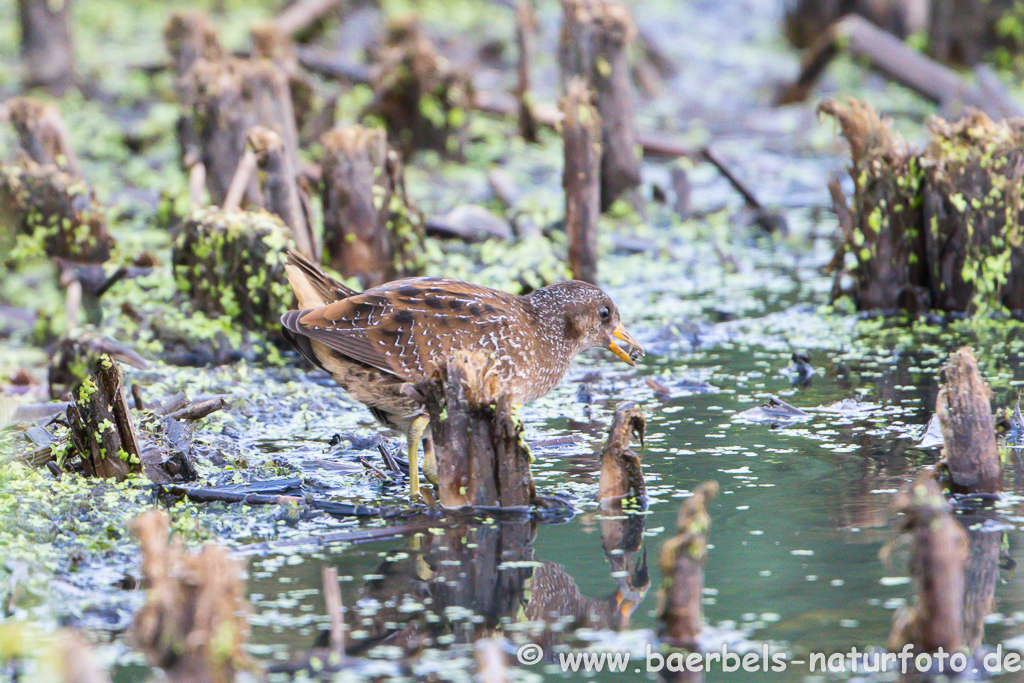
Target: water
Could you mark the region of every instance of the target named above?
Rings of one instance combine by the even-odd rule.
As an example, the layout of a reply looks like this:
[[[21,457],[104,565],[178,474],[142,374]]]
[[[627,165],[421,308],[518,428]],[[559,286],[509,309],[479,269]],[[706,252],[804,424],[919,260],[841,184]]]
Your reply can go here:
[[[674,526],[679,503],[700,481],[718,480],[722,492],[709,508],[712,519],[704,601],[710,643],[727,643],[741,652],[767,646],[791,659],[886,645],[895,610],[912,599],[914,591],[906,570],[907,552],[896,550],[887,564],[878,557],[882,546],[898,536],[894,500],[923,466],[935,463],[939,452],[914,448],[934,405],[942,345],[954,350],[964,335],[918,331],[913,346],[935,352],[900,353],[885,349],[862,357],[853,337],[831,339],[848,350],[817,348],[809,354],[817,370],[809,387],[796,389],[782,372],[790,360],[768,337],[763,344],[725,342],[673,357],[649,358],[637,374],[624,373],[604,358],[586,363],[611,377],[597,381],[591,406],[576,403],[576,384],[568,381],[540,406],[526,409],[528,432],[534,440],[583,433],[584,442],[539,449],[534,467],[539,489],[573,496],[581,512],[566,524],[503,523],[480,527],[444,525],[421,535],[295,554],[269,554],[252,559],[250,584],[256,612],[253,640],[262,656],[277,660],[309,646],[326,623],[319,588],[321,566],[333,565],[342,577],[343,602],[362,616],[349,616],[350,642],[381,642],[376,649],[358,648],[361,655],[387,659],[426,647],[413,672],[433,671],[443,680],[468,676],[464,665],[446,666],[445,656],[471,657],[470,642],[500,625],[516,647],[529,642],[542,643],[551,658],[528,669],[555,679],[577,677],[559,672],[553,648],[629,649],[638,658],[657,623],[658,553]],[[594,505],[599,445],[617,399],[642,398],[649,421],[643,468],[652,498],[648,515],[605,520]],[[811,420],[784,426],[738,422],[732,416],[757,404],[768,393],[807,410],[849,398],[878,405],[872,412],[850,418],[813,411]],[[1024,605],[1011,571],[1002,570],[982,643],[991,648],[1020,637]],[[1018,546],[1016,484],[1020,461],[1008,450],[1006,501],[987,523],[992,530],[974,532],[991,553],[993,533],[1006,565]],[[718,390],[657,399],[639,377],[667,369],[672,373],[663,384],[685,377],[705,379]],[[808,667],[793,664],[784,673],[750,675],[743,680],[807,680]],[[547,609],[576,616],[555,627],[532,621]],[[786,313],[794,329],[820,319],[798,307]],[[1014,371],[1006,386],[1024,381],[1018,357],[1002,366]],[[634,680],[633,672],[597,675],[595,680]],[[705,680],[737,680],[734,674],[717,671]],[[615,595],[639,602],[623,611]],[[709,336],[741,336],[732,331],[711,330]],[[1007,398],[1017,390],[1010,387],[995,399]],[[834,329],[846,330],[849,321],[838,320]],[[618,543],[625,553],[605,553]],[[557,405],[566,416],[551,416]]]

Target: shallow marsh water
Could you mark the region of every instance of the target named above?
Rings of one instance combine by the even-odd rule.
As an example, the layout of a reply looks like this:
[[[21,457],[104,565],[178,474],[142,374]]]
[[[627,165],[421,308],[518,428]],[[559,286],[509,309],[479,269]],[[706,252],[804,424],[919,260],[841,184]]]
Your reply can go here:
[[[715,478],[723,489],[713,504],[705,599],[710,644],[760,652],[763,643],[793,659],[863,647],[884,647],[895,610],[912,598],[904,551],[883,562],[878,551],[895,536],[894,498],[939,452],[914,448],[934,405],[939,367],[963,343],[974,344],[1000,410],[1010,405],[1024,382],[1024,328],[1019,323],[881,324],[822,309],[832,282],[820,272],[831,256],[835,220],[827,210],[826,181],[845,164],[845,147],[830,124],[816,122],[813,105],[774,110],[766,106],[773,82],[795,74],[797,59],[777,38],[779,7],[769,0],[722,3],[653,0],[639,4],[638,20],[683,67],[662,97],[641,107],[643,125],[677,132],[696,146],[710,141],[770,205],[786,207],[791,236],[767,238],[743,224],[735,193],[706,165],[690,168],[696,210],[709,217],[681,224],[660,208],[607,226],[658,241],[655,255],[607,257],[601,276],[649,354],[635,372],[600,350],[583,355],[561,388],[522,411],[530,441],[580,440],[534,448],[538,488],[571,498],[579,514],[560,523],[450,523],[368,543],[329,542],[363,525],[322,515],[301,519],[285,508],[176,503],[174,527],[191,541],[218,539],[247,559],[253,630],[250,651],[263,665],[277,662],[311,646],[327,622],[320,590],[322,565],[337,567],[354,644],[394,630],[388,641],[358,653],[393,675],[403,648],[421,650],[409,678],[432,673],[441,680],[471,680],[471,632],[500,623],[513,644],[543,643],[549,657],[515,675],[574,681],[552,662],[554,648],[627,649],[636,656],[627,673],[594,675],[597,680],[633,680],[656,621],[659,549],[672,530],[680,502],[699,482]],[[403,488],[379,489],[355,457],[378,461],[375,449],[329,444],[335,433],[375,434],[371,418],[323,377],[295,364],[270,369],[244,362],[212,369],[178,369],[156,362],[151,370],[130,374],[150,396],[230,394],[231,408],[208,418],[195,433],[207,484],[296,476],[316,496],[343,501],[397,502]],[[73,493],[99,505],[89,516],[22,531],[53,539],[52,570],[21,617],[80,626],[91,634],[119,681],[144,680],[148,672],[120,637],[143,595],[114,585],[137,572],[137,555],[116,513],[159,503],[147,490],[115,491],[98,487]],[[499,164],[523,182],[523,207],[553,220],[560,216],[558,143],[551,134],[540,149],[491,133],[473,146],[475,168],[425,161],[409,171],[409,189],[427,212],[441,212],[460,201],[491,201],[483,169]],[[640,400],[649,419],[643,462],[652,501],[647,514],[604,519],[595,506],[597,455],[617,402]],[[164,166],[111,173],[123,159],[106,151],[85,152],[83,161],[102,198],[118,201],[122,174],[152,194],[183,187],[170,139],[160,145]],[[999,547],[1000,563],[1009,568],[1021,549],[1020,454],[1006,450],[1007,492],[990,518],[972,518],[981,547]],[[911,112],[896,122],[913,139],[929,106],[840,60],[822,83],[821,94],[865,93],[885,110]],[[983,644],[1024,647],[1024,590],[1011,570],[1001,569]],[[734,419],[773,395],[811,412],[812,419],[779,427]],[[479,12],[463,26],[465,1],[454,14],[458,31],[510,36],[510,17]],[[114,227],[127,244],[151,246],[151,206]],[[476,273],[449,256],[439,263],[482,281],[510,281],[500,248]],[[63,107],[81,149],[87,149],[98,119],[89,105]],[[711,673],[705,680],[823,680],[798,664],[779,674]],[[792,351],[807,351],[817,371],[808,387],[794,388],[785,373]],[[586,614],[586,628],[542,624],[533,617],[546,606]],[[849,398],[879,406],[868,414],[846,417],[813,410]],[[554,99],[551,55],[538,61],[540,99]],[[4,349],[5,364],[46,362],[39,348]],[[127,34],[122,17],[95,15],[108,40]],[[174,107],[156,104],[148,122],[163,129],[173,124]],[[550,264],[551,248],[518,250],[528,263]],[[77,523],[90,544],[73,563],[67,559],[75,540]],[[147,294],[142,288],[112,294],[109,309]],[[668,166],[649,164],[644,178],[665,184]],[[541,12],[547,37],[557,30],[557,7]],[[241,45],[245,25],[231,25],[226,43]],[[152,56],[139,39],[127,54],[135,61]],[[83,528],[108,527],[101,547]],[[126,91],[144,93],[149,86],[132,76]],[[657,396],[646,376],[668,387],[669,397]],[[98,50],[83,50],[85,63],[95,71]],[[160,25],[145,27],[155,45]],[[106,119],[103,139],[117,137]],[[478,131],[497,125],[481,118]],[[51,486],[40,474],[32,486]]]

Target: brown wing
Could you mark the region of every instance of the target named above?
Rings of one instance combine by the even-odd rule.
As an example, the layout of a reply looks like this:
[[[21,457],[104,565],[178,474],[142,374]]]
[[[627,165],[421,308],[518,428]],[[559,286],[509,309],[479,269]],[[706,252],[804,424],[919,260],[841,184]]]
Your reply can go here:
[[[497,351],[506,327],[522,305],[514,295],[447,278],[410,278],[385,284],[317,309],[302,312],[293,331],[325,345],[348,357],[393,374],[407,381],[421,379],[455,347],[479,346]]]

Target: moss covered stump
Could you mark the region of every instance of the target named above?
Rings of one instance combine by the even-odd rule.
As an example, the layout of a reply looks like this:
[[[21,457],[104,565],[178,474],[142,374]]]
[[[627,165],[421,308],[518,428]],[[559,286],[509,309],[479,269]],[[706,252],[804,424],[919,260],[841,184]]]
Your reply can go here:
[[[934,118],[930,122],[931,141],[924,150],[912,150],[869,105],[850,100],[846,105],[826,100],[820,110],[836,117],[851,148],[854,194],[851,208],[840,195],[836,199],[844,240],[836,256],[837,278],[847,272],[853,277],[852,294],[859,310],[935,310],[961,313],[1007,309],[1018,315],[1024,313],[1024,230],[1022,213],[1024,184],[1024,123],[1018,121],[994,122],[978,111],[955,124]]]
[[[185,223],[175,242],[172,259],[177,288],[186,294],[196,309],[215,316],[227,316],[244,328],[264,333],[277,342],[281,338],[279,319],[281,312],[295,307],[294,296],[288,286],[284,268],[288,248],[295,248],[290,231],[277,217],[265,212],[226,212],[212,208],[198,211]]]
[[[107,230],[105,215],[96,203],[92,192],[84,182],[67,172],[51,164],[42,165],[27,159],[22,164],[0,166],[0,245],[6,257],[19,254],[29,256],[39,253],[72,261],[97,263],[108,260],[114,241]]]

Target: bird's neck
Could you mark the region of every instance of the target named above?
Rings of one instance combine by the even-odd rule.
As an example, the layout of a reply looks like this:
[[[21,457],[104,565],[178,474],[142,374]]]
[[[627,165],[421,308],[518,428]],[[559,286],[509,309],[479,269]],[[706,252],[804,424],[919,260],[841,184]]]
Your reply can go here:
[[[582,349],[582,337],[568,329],[567,312],[555,293],[542,288],[525,297],[530,318],[536,327],[537,351],[545,355],[549,360],[544,366],[542,383],[536,387],[538,395],[524,398],[528,401],[546,394],[561,382],[576,356]]]

